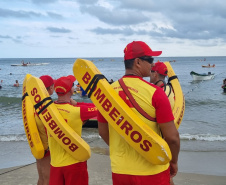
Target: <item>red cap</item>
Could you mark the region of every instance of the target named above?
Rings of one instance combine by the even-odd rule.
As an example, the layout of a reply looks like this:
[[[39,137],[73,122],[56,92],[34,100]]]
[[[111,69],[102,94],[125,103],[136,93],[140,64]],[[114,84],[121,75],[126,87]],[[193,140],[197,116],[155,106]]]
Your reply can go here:
[[[155,71],[160,74],[166,76],[167,76],[168,70],[167,71],[167,66],[162,62],[158,62],[160,61],[156,62],[154,66],[153,66],[151,70],[154,71]]]
[[[148,56],[157,56],[161,55],[162,51],[152,51],[150,47],[144,42],[140,41],[134,41],[130,43],[129,43],[124,50],[124,60],[127,60],[141,57]]]
[[[44,75],[39,78],[43,81],[43,82],[46,88],[47,88],[54,84],[54,81],[51,76],[47,75]]]
[[[65,76],[59,78],[59,80],[58,78],[54,84],[54,88],[56,93],[60,96],[64,95],[70,91],[73,85],[74,81],[76,81],[76,78],[72,75],[68,75],[70,76]]]

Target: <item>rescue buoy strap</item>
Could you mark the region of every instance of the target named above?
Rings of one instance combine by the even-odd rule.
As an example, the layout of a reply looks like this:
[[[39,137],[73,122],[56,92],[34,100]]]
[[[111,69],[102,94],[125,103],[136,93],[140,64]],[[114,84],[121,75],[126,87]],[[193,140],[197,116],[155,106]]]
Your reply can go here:
[[[48,100],[52,100],[51,97],[47,97],[45,98],[39,102],[35,105],[34,106],[35,109],[39,108],[39,106],[41,106],[44,102]]]
[[[177,79],[179,78],[175,75],[168,78],[168,83],[171,83],[169,82],[175,79]]]
[[[157,83],[161,81],[162,81],[164,85],[164,91],[166,91],[166,82],[164,80],[160,80],[156,82],[155,85],[159,84]]]
[[[128,97],[130,101],[136,110],[143,116],[147,119],[151,121],[157,122],[156,121],[156,119],[152,117],[143,110],[136,101],[128,89],[124,82],[122,78],[118,80],[120,85],[125,93]]]
[[[92,94],[95,89],[97,84],[100,79],[106,79],[108,81],[106,77],[102,74],[96,74],[92,79],[91,81],[85,90],[86,93],[88,93],[88,97],[90,98]],[[88,92],[89,90],[89,94]]]
[[[38,115],[44,110],[51,104],[53,103],[52,98],[50,97],[46,97],[48,98],[45,98],[41,101],[35,105],[34,106],[35,109],[38,109],[42,104],[48,100],[50,100],[50,102],[49,102],[44,106],[42,107],[38,113]]]
[[[53,103],[52,99],[51,101],[44,106],[38,113],[39,116],[40,112],[41,114],[43,110],[44,111],[47,107]]]
[[[168,95],[167,96],[169,97],[172,91],[172,86],[171,81],[175,79],[179,79],[178,78],[175,74],[174,76],[172,76],[168,78],[168,82],[167,85],[169,86],[170,90]]]
[[[24,100],[27,95],[28,97],[28,93],[26,92],[22,97],[22,102]]]

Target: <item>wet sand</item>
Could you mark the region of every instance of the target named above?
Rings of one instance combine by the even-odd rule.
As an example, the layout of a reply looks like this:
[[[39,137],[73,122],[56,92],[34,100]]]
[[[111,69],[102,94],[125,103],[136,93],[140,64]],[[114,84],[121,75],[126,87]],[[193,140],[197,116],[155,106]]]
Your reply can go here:
[[[179,166],[179,172],[174,179],[175,185],[226,185],[226,152],[202,152],[180,151],[178,166]],[[35,160],[31,153],[27,142],[0,142],[0,185],[36,185],[38,177]],[[92,139],[88,142],[91,148],[92,152],[91,158],[88,161],[89,185],[112,185],[110,162],[108,148],[101,138]]]
[[[0,169],[0,185],[34,185],[37,183],[38,173],[37,175],[36,163],[32,163],[27,165],[15,167],[10,168]],[[89,181],[89,185],[111,185],[112,183],[111,177],[110,160],[108,155],[92,153],[92,155],[88,162]],[[226,185],[226,176],[209,175],[205,175],[190,173],[182,173],[180,171],[174,179],[174,183],[177,185]]]

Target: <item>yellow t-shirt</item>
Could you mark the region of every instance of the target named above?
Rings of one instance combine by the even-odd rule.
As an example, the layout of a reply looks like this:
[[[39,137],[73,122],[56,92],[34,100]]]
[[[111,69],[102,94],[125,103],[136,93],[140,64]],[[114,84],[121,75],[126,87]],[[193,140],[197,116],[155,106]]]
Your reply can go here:
[[[77,160],[68,153],[67,153],[65,149],[63,149],[53,137],[49,134],[48,135],[49,136],[48,138],[50,151],[51,157],[51,165],[55,167],[59,167],[66,166],[80,162],[80,161]],[[83,122],[80,117],[80,107],[76,107],[69,104],[55,104],[57,107],[60,113],[65,120],[68,125],[79,135],[81,136]]]
[[[169,164],[163,165],[154,165],[147,161],[118,134],[109,124],[109,139],[110,153],[112,172],[120,174],[139,175],[152,175],[157,174],[169,168]],[[171,121],[174,119],[172,113],[168,98],[165,94],[160,88],[156,87],[145,81],[141,78],[134,76],[125,76],[123,79],[125,84],[129,89],[132,95],[137,102],[143,110],[147,112],[151,117],[156,117],[159,124]],[[116,82],[112,84],[113,87],[118,93],[122,98],[141,119],[147,124],[157,133],[161,136],[160,131],[158,124],[156,122],[152,122],[143,117],[131,104],[129,100],[126,96],[117,80]],[[160,110],[157,108],[160,107]]]

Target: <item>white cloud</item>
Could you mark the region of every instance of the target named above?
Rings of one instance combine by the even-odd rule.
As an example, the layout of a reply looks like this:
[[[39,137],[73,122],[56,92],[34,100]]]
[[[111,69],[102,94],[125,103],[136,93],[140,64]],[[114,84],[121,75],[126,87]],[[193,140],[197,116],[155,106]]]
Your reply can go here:
[[[16,0],[0,2],[0,22],[1,26],[0,39],[0,43],[1,57],[73,57],[82,56],[86,57],[123,56],[123,48],[130,42],[134,40],[142,40],[148,43],[154,50],[163,50],[163,56],[194,56],[225,55],[226,25],[226,2],[219,0],[196,0],[186,1],[170,0],[172,1],[160,0],[157,2],[153,0],[109,0],[26,0],[24,1]],[[32,52],[20,52],[28,50]]]

